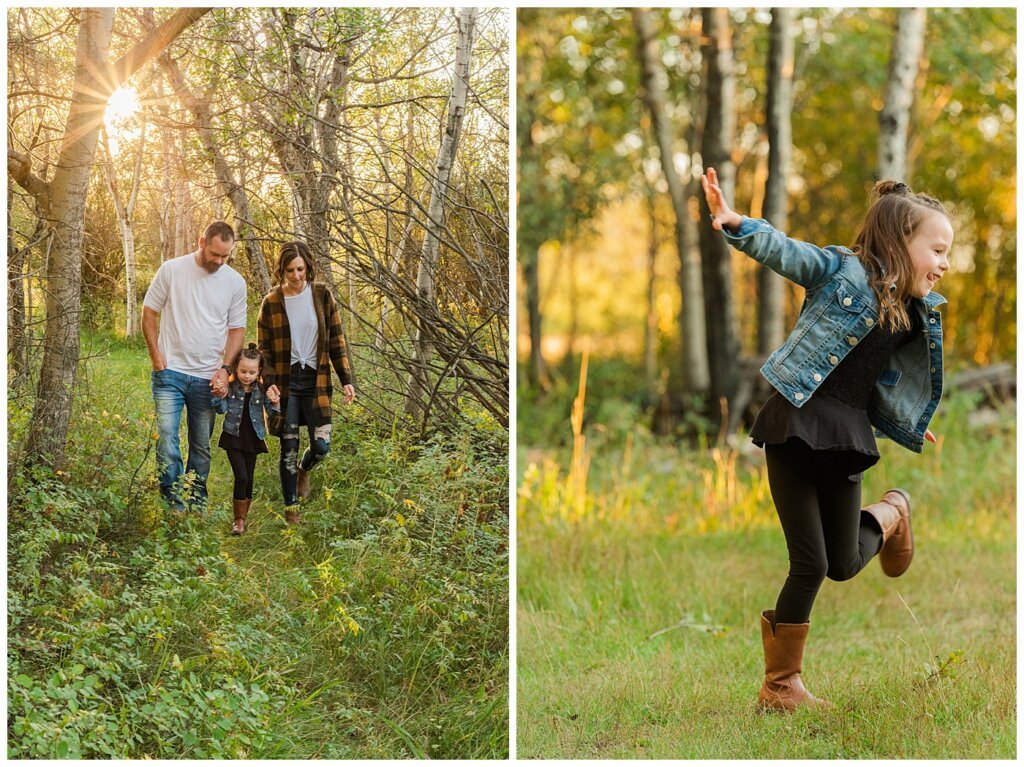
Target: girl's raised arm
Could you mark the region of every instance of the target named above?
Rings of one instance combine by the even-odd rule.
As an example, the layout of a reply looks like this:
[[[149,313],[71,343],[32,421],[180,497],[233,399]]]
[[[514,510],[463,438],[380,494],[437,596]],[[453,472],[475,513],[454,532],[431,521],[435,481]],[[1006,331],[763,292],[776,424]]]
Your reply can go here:
[[[717,172],[713,167],[709,167],[706,173],[701,175],[701,182],[712,217],[712,227],[719,231],[726,227],[733,232],[737,231],[742,221],[742,216],[731,210],[719,185]]]
[[[806,288],[812,288],[824,282],[841,267],[843,257],[850,252],[835,246],[824,248],[787,237],[764,220],[747,218],[733,211],[729,206],[719,185],[717,173],[714,168],[709,167],[701,179],[702,185],[712,218],[712,228],[721,231],[731,245],[786,278]]]

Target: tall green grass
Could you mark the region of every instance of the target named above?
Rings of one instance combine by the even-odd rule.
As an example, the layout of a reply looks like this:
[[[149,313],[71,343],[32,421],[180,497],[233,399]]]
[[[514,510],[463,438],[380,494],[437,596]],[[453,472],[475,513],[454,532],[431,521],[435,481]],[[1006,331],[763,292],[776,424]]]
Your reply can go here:
[[[957,395],[946,399],[932,427],[941,440],[919,456],[880,439],[882,461],[864,476],[865,503],[896,485],[913,494],[916,553],[912,567],[901,579],[887,579],[873,562],[851,582],[824,584],[816,603],[804,667],[807,687],[837,704],[832,711],[803,711],[788,717],[756,715],[754,704],[764,670],[759,631],[759,611],[772,607],[787,570],[785,544],[774,513],[762,458],[756,450],[722,450],[657,440],[641,427],[612,434],[596,414],[588,424],[586,488],[572,479],[571,425],[563,414],[566,439],[553,449],[520,443],[518,504],[517,711],[518,756],[526,758],[1011,758],[1015,753],[1015,437],[1013,412],[1007,411],[989,425],[972,425],[973,399]]]
[[[8,564],[8,755],[13,758],[500,758],[508,754],[508,673],[507,460],[484,447],[494,436],[464,432],[437,442],[415,443],[398,431],[379,431],[353,407],[335,422],[330,458],[312,474],[314,491],[298,528],[284,526],[277,477],[277,439],[267,440],[272,453],[259,459],[248,533],[231,537],[231,473],[223,452],[215,447],[207,513],[175,515],[161,509],[153,475],[152,411],[145,354],[137,345],[114,345],[88,366],[76,407],[67,468],[58,474],[20,467],[18,452],[31,402],[9,399],[10,470]]]

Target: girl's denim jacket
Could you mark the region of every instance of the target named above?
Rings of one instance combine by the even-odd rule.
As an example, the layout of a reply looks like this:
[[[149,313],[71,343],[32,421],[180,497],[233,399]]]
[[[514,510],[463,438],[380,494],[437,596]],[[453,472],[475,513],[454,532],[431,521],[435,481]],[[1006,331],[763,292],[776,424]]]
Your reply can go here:
[[[805,300],[795,327],[783,345],[769,356],[761,371],[770,384],[798,409],[808,402],[814,392],[852,348],[878,323],[877,301],[862,262],[851,250],[840,246],[819,247],[788,238],[765,221],[744,217],[737,233],[721,230],[733,246],[786,278],[806,288]],[[917,453],[923,452],[924,435],[941,397],[943,377],[941,320],[937,308],[947,300],[933,291],[922,299],[912,299],[909,310],[919,312],[919,327],[925,329],[895,350],[875,386],[869,407],[869,418],[879,436],[884,436]]]
[[[211,397],[211,403],[215,411],[225,415],[223,430],[234,436],[239,436],[245,392],[241,383],[233,379],[229,384],[227,395],[223,398],[217,397]],[[258,384],[252,388],[249,409],[249,414],[257,437],[263,440],[266,436],[266,429],[263,410],[273,414],[280,414],[279,406],[271,404]]]

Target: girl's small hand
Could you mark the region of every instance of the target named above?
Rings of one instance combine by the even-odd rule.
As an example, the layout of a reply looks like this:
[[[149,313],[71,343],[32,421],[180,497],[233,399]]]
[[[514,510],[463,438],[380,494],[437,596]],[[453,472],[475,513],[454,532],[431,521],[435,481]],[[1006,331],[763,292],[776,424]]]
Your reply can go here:
[[[937,444],[937,439],[935,435],[931,431],[926,429],[925,435],[924,436],[926,440],[934,444]]]
[[[343,386],[344,396],[343,400],[344,404],[349,404],[354,401],[356,396],[354,386],[351,384],[347,384]]]
[[[275,406],[279,405],[280,401],[280,397],[276,386],[271,386],[266,392],[266,397],[269,402]]]
[[[701,182],[712,217],[712,228],[720,231],[724,226],[735,231],[742,222],[742,216],[732,211],[725,200],[724,195],[720,187],[717,172],[713,167],[709,167],[706,174],[702,175]]]

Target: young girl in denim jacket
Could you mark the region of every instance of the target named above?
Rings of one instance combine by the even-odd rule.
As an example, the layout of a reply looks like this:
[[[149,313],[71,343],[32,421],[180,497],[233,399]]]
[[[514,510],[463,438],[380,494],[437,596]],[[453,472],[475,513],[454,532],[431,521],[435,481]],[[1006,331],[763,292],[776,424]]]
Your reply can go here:
[[[928,426],[940,398],[942,386],[942,331],[938,307],[946,300],[931,290],[947,269],[953,234],[949,213],[938,201],[893,181],[880,181],[852,250],[835,246],[823,248],[790,239],[765,221],[749,219],[732,211],[724,199],[714,168],[701,178],[714,227],[736,248],[804,288],[807,294],[797,324],[784,344],[770,356],[761,371],[776,390],[760,412],[751,430],[752,441],[765,448],[769,485],[786,540],[790,567],[774,609],[762,612],[761,624],[766,673],[758,698],[760,708],[789,712],[801,706],[831,706],[805,689],[799,676],[812,606],[823,579],[849,580],[877,554],[884,574],[895,577],[906,571],[913,554],[909,494],[892,488],[875,504],[861,507],[861,473],[879,460],[874,430],[915,452],[922,452],[924,440],[936,441]]]
[[[255,343],[251,343],[239,353],[225,398],[212,397],[212,405],[217,412],[225,415],[219,446],[226,451],[234,477],[232,534],[239,535],[245,532],[245,524],[252,497],[255,465],[257,454],[269,452],[265,443],[266,428],[264,410],[273,414],[280,414],[278,397],[275,391],[266,392],[261,389],[259,379],[263,366],[263,358]]]

